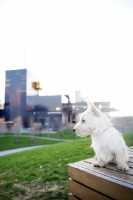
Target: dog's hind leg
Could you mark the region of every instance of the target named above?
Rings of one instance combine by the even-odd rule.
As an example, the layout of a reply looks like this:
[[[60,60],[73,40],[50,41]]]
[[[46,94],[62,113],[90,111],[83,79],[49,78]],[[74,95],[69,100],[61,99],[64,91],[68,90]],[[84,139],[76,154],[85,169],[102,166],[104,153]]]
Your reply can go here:
[[[125,169],[125,171],[129,170],[129,168],[126,162],[126,156],[127,155],[123,154],[123,151],[122,153],[118,153],[116,154],[117,168],[120,170],[124,171]]]
[[[117,164],[116,157],[114,153],[113,158],[111,161],[108,162],[111,164]]]

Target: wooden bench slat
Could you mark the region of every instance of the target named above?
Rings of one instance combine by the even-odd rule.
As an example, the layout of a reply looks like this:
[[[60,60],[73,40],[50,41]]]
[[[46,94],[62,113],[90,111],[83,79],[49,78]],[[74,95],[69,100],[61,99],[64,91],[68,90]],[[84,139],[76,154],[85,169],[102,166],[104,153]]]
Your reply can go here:
[[[128,152],[133,152],[133,149],[128,148],[127,151]]]
[[[71,179],[68,182],[69,192],[73,194],[72,196],[71,194],[70,200],[77,200],[82,199],[86,200],[90,199],[99,200],[109,199],[128,200],[132,200],[133,198],[133,147],[131,147],[127,149],[129,158],[128,159],[128,166],[130,167],[129,171],[122,171],[118,170],[116,164],[109,164],[104,168],[93,167],[93,163],[95,162],[95,159],[93,158],[88,159],[73,163],[69,164],[68,165],[68,175]]]
[[[122,173],[120,170],[119,172],[115,166],[115,170],[111,170],[107,168],[97,167],[93,167],[93,165],[87,162],[81,161],[77,162],[74,164],[79,167],[83,168],[87,170],[89,170],[89,172],[97,174],[97,176],[101,176],[99,177],[106,179],[110,179],[110,181],[115,182],[119,182],[117,183],[125,185],[129,184],[129,187],[133,188],[133,176],[128,175],[132,173],[133,173],[133,169],[131,169],[127,172]]]
[[[128,166],[131,168],[133,168],[133,158],[129,158],[127,162]],[[90,158],[90,159],[83,160],[83,161],[91,163],[95,161],[95,159],[94,158]],[[113,170],[117,169],[116,166],[116,164],[111,164],[108,166],[110,169],[115,169]],[[133,174],[131,173],[130,172],[132,171],[129,172],[132,176]]]
[[[128,162],[133,163],[133,158],[131,157],[129,157],[128,160]]]
[[[77,198],[73,195],[72,194],[68,194],[68,200],[78,200],[78,198]]]
[[[131,158],[133,158],[133,152],[132,154],[130,153],[127,155]]]
[[[133,168],[132,170],[133,166],[133,163],[128,163],[128,166],[132,168],[128,171],[122,171],[117,169],[117,165],[115,164],[107,164],[105,168],[99,168],[99,169],[103,169],[106,170],[106,174],[108,171],[105,169],[108,169],[119,172],[120,174],[117,176],[121,176],[121,173],[123,177],[123,174],[130,174],[128,175],[133,176]],[[85,162],[89,164],[91,164],[96,161],[95,160],[94,158],[90,158],[92,159],[87,159],[82,161]],[[98,168],[93,167],[93,169],[98,169]],[[112,173],[111,170],[110,173]],[[132,180],[133,182],[133,179]]]
[[[129,167],[133,169],[133,162],[129,162],[127,163]]]
[[[127,152],[129,154],[133,154],[133,149],[129,149],[128,147]]]
[[[115,199],[119,199],[120,193],[121,195],[121,200],[125,200],[126,199],[128,200],[133,198],[133,189],[128,188],[128,185],[127,188],[125,183],[125,186],[121,185],[120,185],[116,182],[117,183],[110,181],[111,178],[107,180],[108,179],[104,179],[104,177],[100,177],[98,173],[93,173],[92,171],[88,170],[76,165],[70,164],[68,166],[68,176],[77,181],[89,187]]]
[[[72,192],[75,196],[77,196],[83,200],[92,199],[104,200],[108,200],[110,199],[109,197],[105,197],[103,193],[103,195],[98,193],[98,192],[95,191],[80,184],[71,179],[69,179],[68,182],[69,186],[68,190]]]

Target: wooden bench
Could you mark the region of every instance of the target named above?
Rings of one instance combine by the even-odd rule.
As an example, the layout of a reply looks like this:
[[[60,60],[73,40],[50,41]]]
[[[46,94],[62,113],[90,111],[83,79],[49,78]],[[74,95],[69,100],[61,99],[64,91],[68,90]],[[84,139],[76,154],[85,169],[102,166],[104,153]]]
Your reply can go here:
[[[130,168],[128,172],[123,172],[117,169],[116,165],[114,164],[109,164],[104,168],[93,167],[92,163],[96,160],[93,158],[89,159],[69,164],[68,165],[68,192],[69,200],[81,200],[79,199],[86,200],[105,200],[109,199],[128,200],[133,200],[133,147],[129,147],[128,150],[129,157],[128,161],[128,165]]]

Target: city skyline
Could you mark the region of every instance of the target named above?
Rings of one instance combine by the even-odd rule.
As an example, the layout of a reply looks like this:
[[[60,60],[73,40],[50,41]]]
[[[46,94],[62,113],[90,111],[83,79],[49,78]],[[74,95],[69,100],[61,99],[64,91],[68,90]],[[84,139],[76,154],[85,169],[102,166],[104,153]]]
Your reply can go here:
[[[5,70],[23,69],[24,67],[37,76],[43,89],[39,95],[44,95],[69,94],[73,102],[75,97],[75,91],[80,91],[83,98],[87,97],[92,101],[110,101],[112,106],[121,111],[123,115],[133,115],[133,107],[132,103],[133,99],[132,89],[133,81],[132,77],[133,61],[133,2],[124,0],[113,0],[89,1],[85,0],[84,2],[80,0],[63,1],[59,0],[55,1],[35,1],[37,0],[27,1],[5,0],[0,2],[0,24],[1,28],[0,37],[0,58],[1,74],[0,99],[4,102],[5,74]]]

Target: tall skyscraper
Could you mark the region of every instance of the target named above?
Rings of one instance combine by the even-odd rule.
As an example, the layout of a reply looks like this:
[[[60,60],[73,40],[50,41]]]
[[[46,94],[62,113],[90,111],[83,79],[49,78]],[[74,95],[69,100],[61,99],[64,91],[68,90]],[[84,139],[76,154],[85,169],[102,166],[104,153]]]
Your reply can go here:
[[[18,116],[21,115],[22,118],[24,118],[26,114],[26,96],[36,96],[39,94],[38,90],[37,90],[33,87],[33,83],[35,83],[38,81],[35,76],[34,76],[26,69],[20,69],[18,70],[14,70],[6,71],[5,90],[5,120],[8,121],[10,120],[11,121]]]

